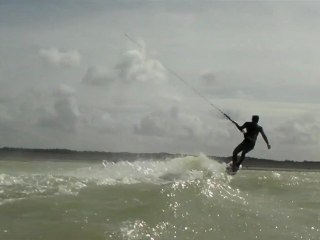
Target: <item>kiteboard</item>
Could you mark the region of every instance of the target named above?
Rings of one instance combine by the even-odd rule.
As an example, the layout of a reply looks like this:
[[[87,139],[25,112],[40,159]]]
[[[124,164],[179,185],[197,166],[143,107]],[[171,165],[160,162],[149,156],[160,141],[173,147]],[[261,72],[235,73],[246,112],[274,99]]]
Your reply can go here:
[[[228,163],[226,167],[226,173],[230,175],[235,175],[237,172],[241,167],[241,164],[240,167],[236,170],[234,171],[232,167],[232,161]]]

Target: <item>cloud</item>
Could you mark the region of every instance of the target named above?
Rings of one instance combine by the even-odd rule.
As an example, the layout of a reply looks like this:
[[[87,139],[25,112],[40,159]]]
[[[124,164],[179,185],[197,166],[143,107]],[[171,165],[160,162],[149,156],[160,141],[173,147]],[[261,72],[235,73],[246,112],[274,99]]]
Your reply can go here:
[[[89,67],[86,72],[85,76],[83,77],[82,82],[89,85],[98,86],[103,86],[108,84],[109,83],[114,81],[115,79],[115,78],[110,72],[106,70],[101,67]]]
[[[39,52],[40,57],[47,63],[52,65],[55,66],[72,67],[77,66],[80,64],[81,60],[81,56],[79,52],[75,50],[73,50],[63,51],[56,48],[47,48],[45,49],[40,49]]]
[[[54,94],[57,98],[72,97],[76,92],[76,90],[72,87],[68,85],[64,84],[60,84],[55,90],[54,88]]]
[[[145,116],[141,118],[140,123],[134,126],[134,133],[140,135],[148,136],[165,137],[172,137],[180,139],[183,138],[194,139],[198,139],[206,137],[211,131],[210,127],[207,125],[197,116],[183,112],[182,113],[178,107],[172,107],[166,111],[159,110]]]
[[[157,137],[163,136],[165,135],[167,131],[166,131],[165,126],[164,128],[161,122],[163,121],[159,117],[151,116],[144,116],[140,121],[139,125],[134,126],[134,133],[137,134],[147,136],[159,136]]]
[[[98,134],[101,136],[105,134],[114,134],[116,135],[124,132],[128,132],[127,130],[128,128],[126,123],[122,117],[117,117],[120,115],[118,114],[113,114],[106,110],[95,107],[96,108],[82,108],[83,115],[82,113],[81,115],[81,127],[93,133]]]
[[[308,114],[306,115],[301,115],[295,119],[291,119],[285,122],[284,122],[274,129],[276,139],[281,143],[291,145],[289,144],[295,145],[306,146],[315,145],[319,144],[320,134],[320,128],[319,126],[320,122],[314,117]]]
[[[211,71],[204,71],[204,72],[200,74],[200,78],[203,84],[204,82],[205,86],[210,86],[210,87],[214,85],[217,81],[215,74]]]
[[[88,8],[87,4],[68,4],[64,1],[43,1],[36,4],[9,4],[0,9],[1,37],[0,84],[0,122],[4,144],[10,135],[10,143],[26,146],[58,146],[109,150],[154,151],[165,150],[190,152],[205,149],[208,154],[229,154],[243,137],[232,124],[217,118],[218,113],[212,112],[211,107],[191,90],[168,72],[157,56],[140,42],[141,47],[133,45],[119,57],[126,41],[118,29],[131,30],[142,36],[160,53],[164,63],[174,70],[211,102],[240,122],[257,112],[262,117],[263,125],[273,147],[271,151],[266,151],[264,143],[251,154],[296,158],[296,152],[291,149],[298,149],[309,159],[312,153],[307,146],[311,144],[314,149],[319,149],[319,88],[317,59],[320,51],[315,48],[320,33],[311,27],[318,24],[317,12],[320,7],[309,3],[298,4],[254,3],[245,4],[233,2],[229,4],[213,1],[183,5],[181,1],[154,1],[150,4],[137,4],[130,1],[115,4],[111,1],[95,2]],[[296,115],[306,111],[307,106],[313,109],[315,120],[297,119]],[[40,49],[30,52],[35,46],[50,46]],[[40,140],[40,136],[47,140],[46,145]],[[59,83],[66,83],[53,89]],[[48,66],[39,65],[40,61]]]
[[[118,63],[115,64],[114,68],[111,69],[94,66],[95,67],[89,67],[84,76],[82,82],[86,84],[98,86],[105,85],[112,82],[125,83],[144,83],[159,84],[164,83],[167,79],[168,74],[166,69],[159,61],[148,54],[145,47],[140,48],[127,51],[124,53]]]
[[[167,72],[165,68],[161,63],[161,62],[153,58],[148,56],[145,48],[141,48],[139,49],[131,50],[125,53],[121,61],[117,64],[115,68],[118,74],[118,77],[123,81],[130,82],[134,81],[145,82],[149,81],[153,82],[158,83],[164,82],[167,78]]]
[[[52,111],[46,111],[46,115],[41,117],[37,124],[40,126],[53,129],[65,131],[69,132],[73,132],[77,130],[77,126],[79,122],[80,113],[76,99],[73,96],[75,91],[72,87],[65,85],[60,85],[54,92],[54,100],[53,104]]]

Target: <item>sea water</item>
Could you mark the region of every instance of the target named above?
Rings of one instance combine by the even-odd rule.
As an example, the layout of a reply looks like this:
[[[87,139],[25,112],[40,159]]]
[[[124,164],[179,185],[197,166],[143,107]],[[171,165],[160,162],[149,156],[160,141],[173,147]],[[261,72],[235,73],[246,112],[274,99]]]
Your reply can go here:
[[[107,160],[96,163],[85,162],[45,161],[24,162],[20,161],[0,161],[0,240],[107,240],[111,239],[140,240],[168,240],[175,239],[184,240],[193,239],[197,240],[228,239],[246,240],[255,239],[288,239],[320,240],[320,173],[302,172],[254,171],[241,170],[234,176],[230,176],[225,173],[225,165],[201,155],[163,160],[152,159],[144,160],[111,162]]]

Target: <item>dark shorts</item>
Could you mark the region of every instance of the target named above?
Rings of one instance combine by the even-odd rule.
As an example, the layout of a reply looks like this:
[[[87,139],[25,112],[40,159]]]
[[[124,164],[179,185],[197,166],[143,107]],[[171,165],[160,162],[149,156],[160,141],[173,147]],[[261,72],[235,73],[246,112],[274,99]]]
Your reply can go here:
[[[234,153],[238,153],[240,152],[247,153],[253,149],[255,145],[255,142],[251,141],[247,139],[245,139],[235,148]]]

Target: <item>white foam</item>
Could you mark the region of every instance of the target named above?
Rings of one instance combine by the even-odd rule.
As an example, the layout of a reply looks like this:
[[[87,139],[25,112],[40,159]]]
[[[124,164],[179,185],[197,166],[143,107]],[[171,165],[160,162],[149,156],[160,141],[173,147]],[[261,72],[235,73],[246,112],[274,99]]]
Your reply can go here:
[[[103,161],[100,165],[96,165],[91,167],[78,169],[64,174],[75,177],[84,179],[87,181],[93,181],[100,185],[130,184],[145,183],[162,184],[175,180],[183,180],[201,178],[205,175],[213,175],[218,178],[225,177],[225,165],[220,163],[201,154],[198,156],[189,156],[164,160],[138,160],[133,162],[123,161],[114,163],[114,162]]]
[[[16,199],[31,196],[66,195],[76,195],[84,188],[91,184],[106,186],[111,185],[126,184],[126,185],[143,183],[160,185],[163,184],[185,182],[191,182],[197,179],[213,178],[222,180],[226,183],[225,164],[220,163],[202,154],[198,156],[190,156],[175,158],[164,160],[139,160],[132,162],[126,161],[112,162],[104,161],[99,164],[92,164],[78,168],[71,170],[63,170],[60,166],[58,171],[48,172],[42,174],[29,172],[25,173],[20,172],[14,175],[10,174],[0,174],[0,183],[3,187],[0,193],[0,200],[9,198]]]
[[[80,180],[75,178],[57,176],[45,174],[31,174],[26,174],[13,175],[5,174],[0,174],[0,184],[2,188],[0,192],[0,203],[3,204],[12,202],[23,199],[29,196],[36,196],[61,195],[59,194],[68,195],[75,195],[79,193],[80,189],[86,187],[86,184]]]

